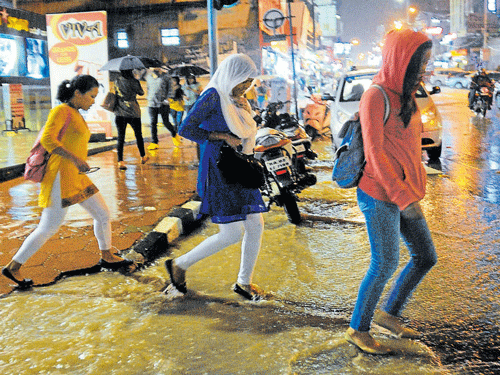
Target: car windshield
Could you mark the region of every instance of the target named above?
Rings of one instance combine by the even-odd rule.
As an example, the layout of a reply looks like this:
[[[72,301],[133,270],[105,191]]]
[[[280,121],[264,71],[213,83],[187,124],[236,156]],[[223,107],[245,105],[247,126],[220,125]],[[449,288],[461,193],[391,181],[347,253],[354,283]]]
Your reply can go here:
[[[340,98],[340,102],[349,102],[360,101],[362,95],[367,88],[371,85],[374,74],[372,73],[370,74],[365,74],[356,76],[352,76],[346,77]],[[417,90],[415,97],[418,98],[424,98],[428,97],[428,96],[422,85]]]
[[[350,76],[345,79],[344,84],[340,98],[340,102],[359,101],[362,95],[367,88],[371,85],[374,74],[362,74],[364,75]]]

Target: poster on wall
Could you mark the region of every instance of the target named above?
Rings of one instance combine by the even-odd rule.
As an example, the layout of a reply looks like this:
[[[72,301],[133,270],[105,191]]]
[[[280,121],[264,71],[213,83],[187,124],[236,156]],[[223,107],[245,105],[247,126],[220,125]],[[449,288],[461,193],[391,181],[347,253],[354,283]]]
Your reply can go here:
[[[57,88],[62,81],[66,79],[70,80],[77,75],[89,74],[95,77],[100,85],[99,93],[93,106],[87,111],[81,111],[91,132],[95,134],[104,134],[107,138],[112,137],[111,124],[111,114],[99,106],[109,89],[109,75],[107,71],[102,72],[98,70],[108,61],[107,26],[107,16],[105,11],[57,14],[46,15],[47,25],[47,37],[49,53],[49,62],[51,82],[52,106],[59,104],[56,99]]]
[[[6,131],[15,131],[26,128],[24,109],[24,105],[23,92],[22,84],[3,84],[2,86],[3,108],[6,121]]]
[[[18,130],[26,128],[25,124],[24,107],[23,93],[22,84],[9,84],[10,94],[10,102],[12,121],[12,130]]]

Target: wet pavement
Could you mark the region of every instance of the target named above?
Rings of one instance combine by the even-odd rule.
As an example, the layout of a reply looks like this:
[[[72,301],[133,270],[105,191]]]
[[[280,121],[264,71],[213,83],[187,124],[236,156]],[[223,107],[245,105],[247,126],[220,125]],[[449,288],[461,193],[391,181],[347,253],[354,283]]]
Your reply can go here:
[[[170,302],[160,291],[168,278],[163,265],[167,253],[148,267],[130,276],[109,272],[65,278],[52,285],[25,293],[12,293],[2,300],[1,335],[0,370],[7,374],[49,373],[54,374],[104,373],[109,374],[401,374],[496,374],[500,371],[498,255],[499,243],[498,178],[500,113],[493,110],[486,119],[471,117],[466,107],[466,91],[444,90],[441,96],[435,96],[446,125],[443,158],[428,169],[427,194],[422,204],[438,253],[439,261],[416,290],[403,315],[406,323],[424,333],[421,340],[398,340],[375,326],[374,335],[398,351],[396,355],[384,358],[361,353],[343,339],[356,298],[357,289],[369,263],[369,247],[361,216],[356,204],[355,190],[336,189],[330,181],[331,155],[327,143],[314,143],[321,160],[313,164],[319,183],[301,193],[300,209],[305,219],[300,226],[290,224],[281,208],[274,207],[265,217],[264,241],[253,280],[275,297],[256,305],[243,301],[230,290],[239,265],[239,246],[235,245],[193,266],[187,274],[189,295]],[[146,236],[169,209],[192,198],[196,176],[194,164],[196,149],[187,143],[175,152],[167,138],[154,160],[144,166],[139,165],[136,146],[126,147],[126,159],[130,167],[124,174],[116,171],[113,151],[96,154],[89,159],[102,169],[91,176],[107,198],[113,215],[113,239],[118,249],[124,250]],[[11,256],[3,253],[15,250],[37,222],[36,188],[18,181],[2,183],[0,203],[4,209],[0,215],[1,261]],[[98,261],[98,254],[89,219],[76,209],[55,240],[58,247],[47,248],[58,255],[58,268],[67,263],[61,248],[77,247],[83,260],[88,252]],[[215,225],[205,222],[198,230],[171,246],[172,256],[179,256],[218,230]],[[32,266],[31,273],[46,263],[56,264],[53,257]],[[401,265],[409,259],[402,244]]]
[[[113,247],[119,252],[127,252],[150,233],[160,221],[174,209],[191,200],[195,194],[195,187],[197,172],[197,158],[195,145],[186,139],[180,148],[173,147],[169,132],[159,125],[160,149],[148,153],[152,159],[146,164],[142,166],[131,127],[127,129],[126,143],[124,159],[128,165],[127,171],[119,171],[116,167],[116,141],[89,143],[89,164],[101,168],[89,176],[104,195],[112,215]],[[66,221],[57,234],[46,243],[26,264],[22,269],[23,276],[34,280],[36,286],[50,284],[64,275],[80,272],[96,272],[100,255],[93,232],[92,221],[88,214],[77,205],[69,210]],[[41,210],[37,207],[38,185],[20,177],[2,182],[0,201],[3,207],[0,211],[0,265],[7,264],[28,234],[37,226]],[[4,132],[0,138],[0,171],[23,170],[23,164],[37,135],[35,132],[22,132],[16,133]],[[1,275],[0,280],[0,295],[13,290],[13,283]],[[148,146],[149,128],[144,124],[143,133]],[[138,260],[145,261],[139,255]]]

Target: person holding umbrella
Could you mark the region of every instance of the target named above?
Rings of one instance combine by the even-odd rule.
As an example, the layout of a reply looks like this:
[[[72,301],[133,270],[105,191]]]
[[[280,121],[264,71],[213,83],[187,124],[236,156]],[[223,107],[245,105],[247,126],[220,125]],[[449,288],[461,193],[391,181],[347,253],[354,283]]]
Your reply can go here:
[[[120,77],[115,81],[115,86],[117,97],[117,103],[114,110],[115,118],[115,122],[118,134],[117,152],[118,160],[118,166],[120,170],[126,170],[127,168],[123,160],[123,151],[127,124],[130,124],[134,132],[141,159],[142,164],[145,164],[149,159],[145,152],[144,142],[142,133],[141,110],[137,100],[137,95],[144,96],[144,92],[139,81],[135,77],[132,70],[120,70]]]

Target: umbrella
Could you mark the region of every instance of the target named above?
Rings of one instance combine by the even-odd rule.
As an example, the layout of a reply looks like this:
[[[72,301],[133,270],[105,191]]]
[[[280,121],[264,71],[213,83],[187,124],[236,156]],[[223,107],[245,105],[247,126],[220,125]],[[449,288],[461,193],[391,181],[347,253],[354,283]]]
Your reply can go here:
[[[139,56],[139,58],[146,68],[157,67],[161,67],[165,65],[160,61],[158,59],[146,57],[144,56]]]
[[[209,71],[201,67],[194,65],[182,65],[172,68],[169,74],[173,76],[186,76],[193,75],[198,76],[202,75],[209,74]]]
[[[120,71],[125,70],[142,69],[146,68],[142,61],[136,56],[127,55],[122,57],[117,58],[110,60],[103,66],[98,70],[103,71],[107,70],[110,71]]]

